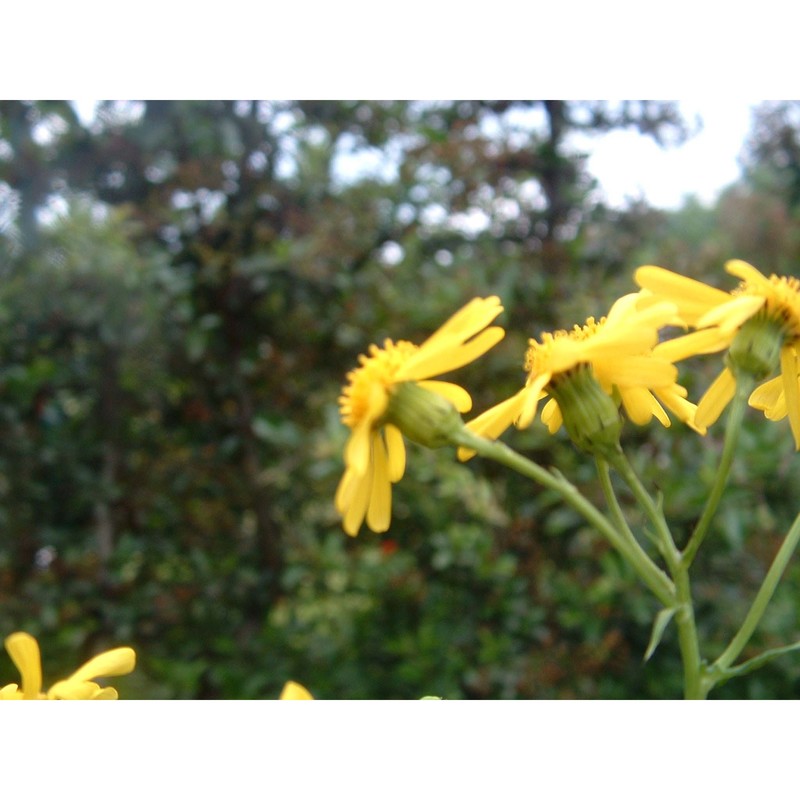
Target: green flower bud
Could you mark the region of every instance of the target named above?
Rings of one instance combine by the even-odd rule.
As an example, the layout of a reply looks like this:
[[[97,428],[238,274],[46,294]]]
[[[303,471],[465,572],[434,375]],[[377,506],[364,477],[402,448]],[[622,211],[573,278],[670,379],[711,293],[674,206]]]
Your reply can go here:
[[[429,448],[437,448],[452,444],[452,436],[463,428],[463,421],[460,414],[451,402],[441,395],[423,388],[414,382],[401,382],[393,387],[384,421],[394,425],[409,439]]]
[[[616,402],[606,393],[595,379],[590,366],[583,364],[573,369],[553,377],[547,389],[556,400],[562,415],[565,428],[575,444],[580,448],[591,453],[603,454],[618,450],[623,422]]]
[[[727,359],[733,374],[744,373],[759,381],[773,375],[778,368],[780,361],[780,353],[785,337],[785,330],[779,321],[764,313],[759,313],[744,323],[734,338],[729,348]]]

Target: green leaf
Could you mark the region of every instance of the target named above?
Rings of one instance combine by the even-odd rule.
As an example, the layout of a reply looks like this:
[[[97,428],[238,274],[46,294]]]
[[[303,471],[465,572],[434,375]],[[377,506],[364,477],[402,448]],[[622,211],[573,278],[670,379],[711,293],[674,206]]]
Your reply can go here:
[[[770,661],[782,655],[792,652],[800,650],[800,641],[793,644],[768,650],[736,666],[724,670],[724,677],[720,680],[720,684],[725,682],[731,678],[741,676],[753,671],[759,668]]]
[[[659,643],[668,624],[678,609],[674,607],[662,609],[657,615],[654,622],[650,640],[643,659],[646,663],[655,651]]]

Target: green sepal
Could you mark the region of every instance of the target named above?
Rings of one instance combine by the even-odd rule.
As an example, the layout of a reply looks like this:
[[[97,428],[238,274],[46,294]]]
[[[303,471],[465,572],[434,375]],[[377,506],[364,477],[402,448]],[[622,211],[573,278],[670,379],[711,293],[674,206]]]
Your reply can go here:
[[[773,374],[779,366],[780,352],[786,338],[783,326],[763,312],[756,315],[743,324],[731,343],[725,361],[737,377],[741,374],[749,375],[757,381],[761,381]]]
[[[382,421],[393,424],[408,438],[428,448],[437,448],[452,444],[454,435],[464,427],[461,415],[448,399],[413,382],[402,382],[394,386],[390,396],[387,411]]]

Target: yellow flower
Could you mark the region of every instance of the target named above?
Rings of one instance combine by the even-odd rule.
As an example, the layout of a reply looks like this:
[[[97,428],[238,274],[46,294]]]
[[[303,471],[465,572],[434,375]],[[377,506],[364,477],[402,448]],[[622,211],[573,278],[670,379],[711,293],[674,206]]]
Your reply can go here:
[[[42,693],[42,672],[39,646],[35,638],[24,632],[17,632],[8,636],[5,641],[6,649],[20,673],[22,685],[10,684],[0,688],[0,700],[19,699],[118,699],[116,689],[109,687],[103,688],[94,682],[94,678],[118,676],[130,673],[135,667],[135,653],[130,647],[122,647],[107,651],[91,659],[68,678],[54,684],[47,693]]]
[[[487,298],[475,298],[446,322],[419,347],[405,341],[385,340],[383,349],[371,344],[368,355],[359,356],[360,366],[348,373],[348,381],[339,400],[342,421],[352,430],[344,452],[345,472],[336,491],[335,506],[342,516],[344,530],[350,535],[356,535],[363,521],[375,532],[385,532],[389,527],[391,515],[391,484],[399,481],[405,470],[405,447],[397,419],[391,415],[391,400],[403,386],[411,383],[448,401],[460,413],[471,409],[471,398],[463,388],[453,383],[429,379],[472,362],[500,341],[505,334],[501,327],[487,327],[503,310],[498,297]]]
[[[607,316],[598,321],[590,317],[583,326],[574,326],[573,330],[542,334],[540,341],[530,340],[525,362],[528,377],[525,386],[518,393],[485,412],[466,425],[470,430],[487,438],[496,439],[513,423],[523,429],[529,426],[535,416],[539,401],[549,394],[554,395],[542,409],[541,419],[554,434],[565,420],[558,399],[558,384],[566,378],[577,377],[585,378],[586,368],[605,394],[621,403],[629,418],[637,424],[647,424],[654,416],[664,425],[669,427],[670,421],[662,406],[666,406],[685,422],[694,427],[694,406],[686,400],[686,390],[676,384],[677,370],[669,360],[654,356],[651,350],[657,342],[659,328],[673,321],[676,309],[671,303],[654,303],[643,309],[637,309],[638,294],[629,294],[615,302]],[[461,459],[470,457],[470,451],[463,449],[458,452]]]
[[[281,694],[279,698],[281,700],[311,700],[314,698],[305,687],[293,681],[288,681],[284,686]]]
[[[741,260],[731,260],[725,264],[726,271],[741,280],[739,286],[731,292],[725,292],[656,266],[643,266],[636,271],[635,280],[645,291],[645,301],[666,300],[675,304],[684,322],[698,330],[662,344],[654,350],[675,362],[694,355],[717,352],[729,347],[728,364],[713,382],[698,404],[696,423],[707,426],[716,421],[735,394],[737,369],[746,372],[760,381],[780,368],[780,375],[757,387],[750,396],[748,404],[763,411],[768,419],[779,420],[788,415],[796,447],[800,450],[800,400],[798,356],[800,352],[800,283],[796,278],[771,275],[768,279],[753,266]]]

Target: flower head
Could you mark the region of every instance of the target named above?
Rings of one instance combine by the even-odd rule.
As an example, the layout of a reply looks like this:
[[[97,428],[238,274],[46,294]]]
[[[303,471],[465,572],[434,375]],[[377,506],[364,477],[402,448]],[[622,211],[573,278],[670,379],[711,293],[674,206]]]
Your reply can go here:
[[[503,338],[505,332],[499,327],[487,327],[503,310],[498,297],[475,298],[454,315],[420,346],[404,341],[385,340],[383,348],[371,344],[368,354],[359,356],[359,366],[347,374],[347,382],[339,399],[341,419],[352,430],[344,452],[345,472],[336,491],[335,506],[343,518],[343,527],[348,534],[356,536],[363,520],[374,533],[388,530],[391,514],[391,484],[399,481],[405,471],[405,448],[401,432],[429,446],[444,444],[436,435],[437,426],[451,424],[446,418],[448,412],[467,412],[471,407],[471,397],[460,385],[429,379],[468,364],[486,352]],[[427,404],[416,389],[422,389],[434,395]],[[415,425],[408,412],[410,405],[420,424]],[[415,391],[403,391],[411,383]]]
[[[760,382],[779,369],[781,375],[757,387],[749,397],[750,405],[763,411],[768,419],[781,419],[788,414],[796,448],[800,450],[800,392],[798,388],[800,344],[800,281],[793,277],[765,276],[754,267],[740,259],[726,262],[725,270],[741,280],[733,292],[725,292],[655,266],[638,268],[634,278],[644,290],[644,303],[667,300],[675,304],[682,321],[698,330],[664,343],[655,350],[675,362],[697,354],[717,352],[728,348],[727,364],[700,400],[695,422],[707,426],[715,422],[735,394],[737,374],[746,374]]]
[[[94,682],[94,678],[118,676],[130,673],[135,667],[135,652],[130,647],[121,647],[104,652],[88,661],[68,678],[54,684],[46,694],[42,690],[42,675],[40,651],[36,639],[27,633],[17,632],[8,636],[5,641],[6,649],[21,675],[21,685],[9,684],[0,688],[0,700],[17,699],[117,699],[118,695],[114,688],[100,686]]]
[[[615,302],[607,316],[597,320],[590,316],[583,326],[574,325],[573,330],[542,334],[539,341],[530,339],[524,365],[528,375],[525,386],[516,394],[468,423],[467,427],[482,436],[495,439],[514,422],[519,428],[527,428],[535,416],[540,400],[551,395],[540,416],[552,434],[564,423],[565,403],[564,382],[576,379],[585,383],[587,376],[596,382],[604,394],[621,404],[629,418],[637,424],[647,424],[654,416],[664,425],[669,427],[670,421],[661,404],[670,409],[682,420],[693,426],[694,406],[685,399],[687,391],[675,383],[677,370],[668,359],[655,356],[652,351],[658,340],[658,329],[674,320],[676,308],[670,303],[654,303],[643,309],[637,308],[637,295],[629,294]],[[609,414],[598,406],[596,412],[589,408],[589,416],[594,414],[602,425],[610,423]],[[463,458],[469,457],[470,451],[462,450],[459,455]]]

